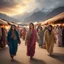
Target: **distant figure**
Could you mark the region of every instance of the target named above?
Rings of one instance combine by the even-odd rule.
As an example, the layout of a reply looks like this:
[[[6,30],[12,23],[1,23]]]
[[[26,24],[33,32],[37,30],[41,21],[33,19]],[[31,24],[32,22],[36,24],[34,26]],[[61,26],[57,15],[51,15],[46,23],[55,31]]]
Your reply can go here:
[[[14,56],[15,56],[18,48],[18,44],[20,44],[20,40],[19,35],[16,29],[16,26],[14,25],[12,25],[10,31],[8,32],[8,36],[7,37],[9,49],[11,60],[14,60]]]
[[[4,28],[2,28],[2,32],[1,43],[1,48],[4,48],[5,47],[7,42],[6,41],[7,36],[6,29]]]
[[[41,29],[41,25],[39,24],[37,28],[37,32]]]
[[[16,27],[16,28],[18,32],[18,33],[20,37],[20,29],[19,25],[17,26]]]
[[[63,46],[62,45],[62,26],[58,26],[58,30],[57,35],[58,37],[57,42],[59,47]]]
[[[62,35],[62,45],[64,48],[64,28],[63,26]]]
[[[42,27],[39,29],[38,30],[39,41],[37,42],[39,42],[39,46],[42,47],[43,47],[43,40],[44,32],[42,28]]]
[[[27,46],[27,56],[31,56],[30,57],[31,60],[34,55],[35,53],[35,48],[37,36],[36,31],[34,28],[34,24],[32,23],[30,23],[29,28],[29,30],[26,37],[26,42],[25,43]]]
[[[48,52],[49,54],[50,52],[50,56],[53,52],[54,42],[55,44],[56,40],[52,29],[52,27],[53,26],[49,25],[47,30],[45,31],[44,36],[44,42],[46,46],[46,48]]]
[[[20,38],[22,38],[22,28],[20,31]]]
[[[2,28],[0,26],[0,48],[2,48]]]
[[[26,32],[26,28],[23,28],[22,31],[22,39],[25,40]]]

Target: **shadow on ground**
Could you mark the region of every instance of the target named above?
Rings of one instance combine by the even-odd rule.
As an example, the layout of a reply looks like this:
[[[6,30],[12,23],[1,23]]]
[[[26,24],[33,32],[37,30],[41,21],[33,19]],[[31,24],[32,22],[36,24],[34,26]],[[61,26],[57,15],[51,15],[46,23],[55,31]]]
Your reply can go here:
[[[54,53],[54,54],[49,57],[51,57],[58,60],[63,63],[64,63],[64,54],[58,53]]]
[[[9,64],[24,64],[16,60],[12,61],[10,61]]]
[[[9,60],[8,61],[0,62],[0,64],[23,64],[23,63],[16,60],[13,61]]]
[[[9,53],[9,51],[8,47],[6,48],[0,49],[0,64],[24,64],[22,62],[18,61],[17,60],[11,61]]]
[[[30,64],[46,64],[44,61],[34,58],[30,60]]]

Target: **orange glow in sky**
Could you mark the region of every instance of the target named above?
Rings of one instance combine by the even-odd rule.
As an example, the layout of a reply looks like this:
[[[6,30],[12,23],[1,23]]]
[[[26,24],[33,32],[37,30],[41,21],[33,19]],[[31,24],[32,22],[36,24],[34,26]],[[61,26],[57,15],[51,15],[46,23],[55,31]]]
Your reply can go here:
[[[5,8],[5,10],[3,9],[0,10],[0,12],[4,13],[10,16],[12,16],[25,13],[26,12],[30,12],[34,10],[36,6],[35,1],[36,0],[20,0],[20,2],[16,5],[12,7],[9,8]]]

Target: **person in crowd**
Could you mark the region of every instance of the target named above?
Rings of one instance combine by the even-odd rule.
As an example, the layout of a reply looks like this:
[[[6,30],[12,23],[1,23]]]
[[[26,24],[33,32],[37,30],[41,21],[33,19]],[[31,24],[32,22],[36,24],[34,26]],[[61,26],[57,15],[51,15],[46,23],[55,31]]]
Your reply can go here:
[[[20,35],[20,29],[19,25],[17,26],[16,27],[17,32],[18,30],[19,37]]]
[[[58,36],[58,31],[57,26],[54,26],[54,32],[56,40],[56,45],[58,41],[58,37],[57,34]]]
[[[26,38],[25,44],[27,45],[27,56],[30,56],[30,59],[32,59],[35,53],[35,48],[37,36],[36,30],[34,28],[34,24],[32,23],[29,24],[29,29],[27,33]]]
[[[25,40],[26,34],[26,28],[23,28],[22,31],[22,39]]]
[[[38,43],[39,41],[39,46],[42,47],[43,47],[43,40],[44,32],[42,26],[38,31],[39,40]]]
[[[7,37],[9,49],[11,60],[14,60],[14,56],[15,56],[18,48],[18,44],[22,43],[20,41],[20,40],[18,32],[16,29],[16,26],[14,25],[12,25],[8,33],[8,36]]]
[[[63,26],[62,35],[62,45],[64,48],[64,28]]]
[[[7,43],[6,39],[7,35],[6,30],[5,28],[2,28],[2,32],[1,43],[1,48],[4,48],[5,47]]]
[[[44,33],[47,29],[47,25],[44,29]]]
[[[37,28],[37,31],[38,33],[41,28],[41,24],[39,24]]]
[[[22,38],[22,28],[20,31],[20,38]]]
[[[46,47],[46,49],[50,55],[53,53],[54,43],[56,42],[55,35],[54,34],[52,25],[49,25],[47,30],[45,31],[44,36],[44,43]]]
[[[62,45],[62,26],[58,26],[57,37],[58,35],[57,39],[57,43],[60,48]]]
[[[0,48],[2,48],[2,28],[0,26]]]

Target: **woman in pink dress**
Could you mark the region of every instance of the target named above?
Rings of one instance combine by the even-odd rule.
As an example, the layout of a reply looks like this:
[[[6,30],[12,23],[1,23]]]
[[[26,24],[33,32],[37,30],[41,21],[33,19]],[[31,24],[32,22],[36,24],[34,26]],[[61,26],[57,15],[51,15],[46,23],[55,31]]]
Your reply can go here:
[[[22,39],[25,40],[26,32],[26,28],[23,28],[22,33]]]
[[[32,23],[30,23],[29,26],[29,31],[28,31],[26,36],[26,40],[25,44],[27,45],[27,56],[30,56],[30,59],[32,59],[33,55],[34,57],[35,51],[36,40],[37,36],[36,31],[34,28],[34,24]]]

